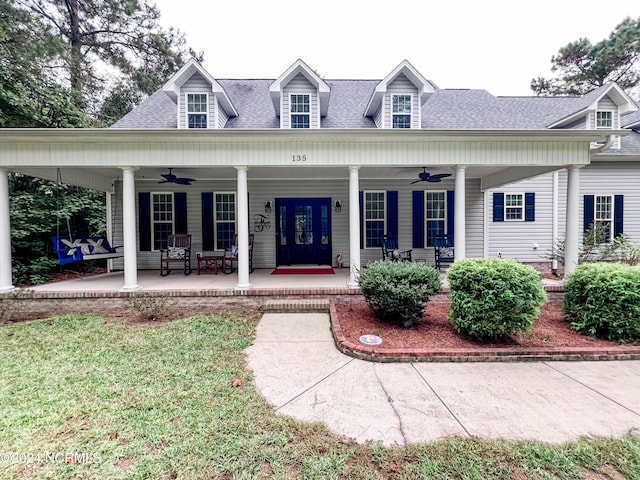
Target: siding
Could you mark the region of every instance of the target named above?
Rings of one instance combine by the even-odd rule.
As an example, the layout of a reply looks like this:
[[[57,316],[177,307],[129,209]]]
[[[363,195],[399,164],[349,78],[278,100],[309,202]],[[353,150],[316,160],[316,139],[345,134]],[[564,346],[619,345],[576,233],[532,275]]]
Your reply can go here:
[[[303,74],[298,74],[283,88],[281,110],[281,128],[290,128],[290,116],[289,95],[298,93],[310,95],[310,128],[320,128],[320,122],[319,99],[316,87],[309,82]]]
[[[178,103],[178,128],[188,128],[186,116],[187,102],[187,93],[208,93],[208,120],[209,128],[217,128],[217,122],[219,121],[218,114],[217,102],[211,91],[211,86],[207,80],[198,73],[195,73],[190,79],[185,82],[181,88],[181,92]]]
[[[254,255],[253,259],[255,268],[273,268],[276,264],[276,216],[275,209],[269,214],[264,214],[264,203],[268,200],[274,202],[275,198],[328,197],[342,202],[342,211],[337,213],[332,210],[332,260],[340,252],[343,256],[344,265],[349,265],[349,212],[348,179],[342,180],[314,180],[302,181],[268,180],[249,180],[249,207],[250,231],[255,234]],[[175,186],[174,191],[183,191],[187,193],[188,216],[187,220],[189,232],[192,236],[192,263],[196,261],[196,252],[202,252],[202,231],[201,192],[236,191],[236,185],[234,181],[200,181],[191,186]],[[359,190],[379,190],[398,191],[398,238],[401,249],[410,249],[412,242],[412,192],[416,187],[407,185],[406,181],[373,180],[361,179]],[[479,180],[470,178],[467,182],[466,202],[467,208],[467,257],[481,257],[483,250],[483,196],[479,189]],[[113,244],[122,246],[122,198],[121,185],[118,181],[114,198],[114,227]],[[139,269],[159,269],[159,252],[137,252]],[[138,181],[136,185],[136,202],[139,192],[151,192],[170,191],[154,182]],[[380,248],[361,249],[361,265],[381,258]],[[254,216],[258,214],[266,215],[272,226],[260,232],[253,232]],[[413,258],[422,259],[433,265],[434,259],[433,248],[413,249]],[[453,190],[453,181],[445,181],[431,188],[435,190]],[[123,259],[114,260],[114,269],[123,269]]]
[[[384,97],[384,104],[383,108],[384,112],[384,128],[392,128],[392,101],[393,95],[402,94],[412,94],[412,111],[411,128],[421,128],[421,106],[419,102],[418,90],[406,77],[405,75],[401,74],[388,85],[387,92]]]

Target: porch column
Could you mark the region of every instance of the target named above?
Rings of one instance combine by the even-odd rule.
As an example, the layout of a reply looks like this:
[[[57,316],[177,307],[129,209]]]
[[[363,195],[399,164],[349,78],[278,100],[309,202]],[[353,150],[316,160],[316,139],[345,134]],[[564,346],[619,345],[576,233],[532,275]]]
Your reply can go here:
[[[358,277],[358,273],[360,269],[360,219],[359,196],[359,166],[349,166],[349,260],[350,276],[348,286],[351,288],[356,288],[359,286]]]
[[[565,246],[565,276],[573,271],[578,266],[579,252],[579,199],[579,188],[580,170],[581,166],[572,166],[568,168],[567,187]]]
[[[11,244],[10,216],[9,201],[8,174],[6,170],[0,169],[0,293],[6,293],[15,289],[12,283],[12,267]]]
[[[123,173],[122,181],[123,209],[123,230],[124,272],[124,284],[121,291],[134,291],[139,289],[137,278],[137,236],[135,190],[135,185],[134,172],[138,169],[131,167],[122,167]]]
[[[466,166],[457,166],[455,171],[454,194],[454,261],[461,260],[466,258],[466,211],[465,200],[466,196],[465,173]]]
[[[249,260],[248,256],[249,248],[249,213],[247,176],[248,166],[236,166],[237,174],[237,189],[238,219],[237,223],[238,243],[238,276],[236,289],[247,289],[252,288],[249,279]]]

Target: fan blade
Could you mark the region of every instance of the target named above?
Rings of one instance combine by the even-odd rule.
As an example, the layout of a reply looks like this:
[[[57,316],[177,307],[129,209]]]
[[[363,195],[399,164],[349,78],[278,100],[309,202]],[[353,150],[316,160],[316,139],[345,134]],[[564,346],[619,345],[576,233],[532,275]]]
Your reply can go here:
[[[437,174],[435,175],[431,175],[429,179],[426,181],[430,182],[434,182],[433,183],[439,182],[444,178],[451,176],[451,174]]]

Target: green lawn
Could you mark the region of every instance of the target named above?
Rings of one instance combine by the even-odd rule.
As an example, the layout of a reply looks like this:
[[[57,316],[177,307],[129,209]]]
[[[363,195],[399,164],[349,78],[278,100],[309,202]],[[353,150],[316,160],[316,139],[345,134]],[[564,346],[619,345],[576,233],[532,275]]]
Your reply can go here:
[[[105,320],[96,315],[70,316],[0,327],[0,478],[29,478],[252,479],[256,478],[355,479],[406,478],[450,479],[533,478],[538,479],[609,478],[640,479],[640,437],[633,434],[621,439],[582,440],[561,446],[549,446],[541,443],[451,439],[431,444],[389,449],[377,444],[360,445],[331,433],[322,425],[304,423],[274,414],[253,386],[243,352],[255,335],[255,325],[239,314],[197,316],[155,326],[145,326]],[[243,381],[241,386],[233,387],[234,378]]]

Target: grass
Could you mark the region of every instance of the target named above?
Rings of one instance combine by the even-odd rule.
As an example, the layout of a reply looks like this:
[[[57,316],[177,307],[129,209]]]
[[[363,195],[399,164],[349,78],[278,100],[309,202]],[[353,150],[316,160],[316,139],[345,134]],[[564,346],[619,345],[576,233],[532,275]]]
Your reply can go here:
[[[534,442],[516,442],[453,438],[430,444],[388,449],[377,443],[361,445],[331,433],[323,425],[304,423],[274,413],[254,388],[243,352],[255,335],[255,325],[237,313],[197,316],[151,327],[104,320],[96,315],[69,315],[0,328],[0,478],[197,479],[294,479],[416,479],[572,479],[617,478],[640,479],[640,436],[630,434],[621,439],[585,439],[557,446]],[[46,452],[57,455],[46,461],[34,455]],[[22,461],[11,462],[11,454],[22,454]],[[242,386],[233,387],[234,379],[241,379]]]

